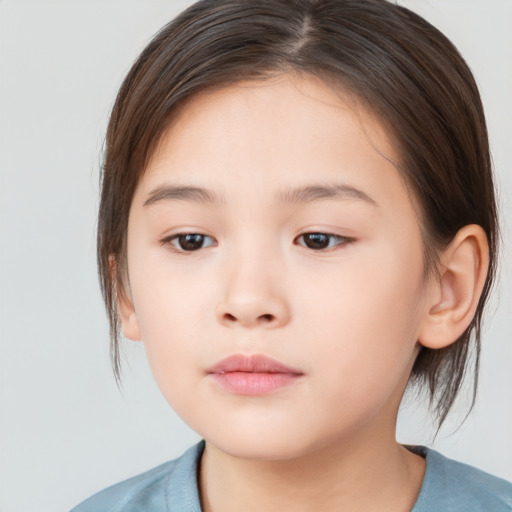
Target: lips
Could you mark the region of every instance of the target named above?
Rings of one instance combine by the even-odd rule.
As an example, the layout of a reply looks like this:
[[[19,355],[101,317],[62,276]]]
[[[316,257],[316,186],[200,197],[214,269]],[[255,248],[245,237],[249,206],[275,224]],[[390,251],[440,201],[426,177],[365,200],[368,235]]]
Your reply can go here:
[[[206,371],[219,387],[231,393],[243,395],[263,395],[276,391],[281,388],[286,387],[298,381],[303,374],[300,370],[292,368],[266,356],[260,355],[249,355],[237,354],[222,360]]]
[[[293,368],[286,366],[275,360],[263,355],[249,355],[237,354],[224,359],[208,370],[208,373],[220,374],[224,373],[233,372],[262,373],[278,373],[295,374],[300,375],[302,372]]]

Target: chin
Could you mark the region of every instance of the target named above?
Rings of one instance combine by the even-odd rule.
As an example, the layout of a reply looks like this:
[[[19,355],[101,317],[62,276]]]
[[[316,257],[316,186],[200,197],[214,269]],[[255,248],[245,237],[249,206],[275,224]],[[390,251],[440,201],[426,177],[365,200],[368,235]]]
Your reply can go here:
[[[219,450],[233,457],[249,460],[274,461],[295,459],[313,453],[324,445],[325,439],[315,441],[307,437],[306,432],[292,432],[285,430],[280,432],[275,428],[272,433],[265,429],[261,430],[252,429],[240,430],[223,429],[223,432],[205,432],[203,436],[207,442]]]
[[[293,459],[305,454],[304,447],[295,446],[289,443],[279,442],[282,440],[275,440],[247,439],[231,439],[224,442],[216,443],[214,439],[211,442],[216,448],[233,457],[250,460],[272,461]]]

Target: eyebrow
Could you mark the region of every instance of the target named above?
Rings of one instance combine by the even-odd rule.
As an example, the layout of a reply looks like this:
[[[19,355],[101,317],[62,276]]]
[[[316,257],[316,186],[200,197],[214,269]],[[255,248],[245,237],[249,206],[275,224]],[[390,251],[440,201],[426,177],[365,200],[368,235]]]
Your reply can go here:
[[[278,194],[278,199],[283,202],[288,203],[307,203],[325,199],[354,199],[363,201],[375,207],[378,207],[378,203],[364,192],[358,188],[345,184],[319,184],[287,189]],[[148,197],[144,203],[145,207],[159,202],[173,200],[191,201],[201,203],[209,203],[214,204],[220,202],[220,198],[214,192],[204,188],[195,186],[182,186],[164,185],[156,188],[148,194]]]
[[[361,190],[348,184],[334,183],[335,184],[315,185],[311,185],[297,188],[293,188],[286,190],[279,195],[281,200],[288,203],[306,203],[324,199],[354,199],[366,202],[375,207],[379,206],[377,202]]]
[[[156,188],[148,194],[148,197],[144,203],[144,206],[148,206],[162,201],[175,200],[192,201],[202,203],[216,203],[220,201],[216,194],[202,187],[190,186],[180,186],[164,185]]]

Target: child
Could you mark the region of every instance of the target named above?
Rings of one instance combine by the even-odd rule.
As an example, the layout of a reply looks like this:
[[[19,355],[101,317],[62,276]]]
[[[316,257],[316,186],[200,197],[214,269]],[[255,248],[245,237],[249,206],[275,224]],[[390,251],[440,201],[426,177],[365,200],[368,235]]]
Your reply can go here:
[[[119,377],[119,328],[129,340],[143,340],[155,379],[172,407],[204,440],[177,459],[106,490],[73,509],[77,512],[284,510],[297,511],[512,511],[512,485],[422,447],[403,447],[394,440],[398,407],[407,384],[427,388],[439,425],[443,422],[458,393],[471,348],[478,357],[481,320],[495,272],[498,231],[493,182],[483,110],[472,74],[452,44],[437,30],[407,9],[379,0],[201,0],[165,27],[146,48],[122,84],[108,127],[98,231],[98,256],[102,288],[111,324],[114,367]]]

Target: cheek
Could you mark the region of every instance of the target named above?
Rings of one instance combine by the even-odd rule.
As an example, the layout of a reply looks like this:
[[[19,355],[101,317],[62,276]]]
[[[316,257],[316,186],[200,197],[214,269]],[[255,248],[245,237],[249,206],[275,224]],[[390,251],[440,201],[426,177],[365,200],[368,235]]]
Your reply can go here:
[[[409,369],[416,350],[417,336],[421,319],[421,309],[423,289],[423,269],[421,248],[415,247],[400,252],[397,247],[389,246],[366,256],[359,254],[357,259],[344,266],[340,264],[336,274],[327,279],[314,281],[317,286],[308,286],[310,293],[297,293],[308,298],[301,308],[301,315],[308,318],[307,323],[316,326],[313,330],[318,338],[318,345],[325,349],[321,352],[312,352],[312,358],[323,358],[322,364],[329,369],[333,380],[328,386],[340,381],[338,375],[343,375],[346,382],[357,383],[364,392],[388,384],[392,389]]]
[[[209,281],[207,276],[198,279],[176,270],[150,254],[138,254],[133,250],[130,283],[135,301],[135,308],[147,357],[156,381],[167,399],[173,402],[180,398],[172,396],[185,386],[192,386],[195,380],[201,376],[201,370],[209,359],[208,331],[211,333],[213,316],[211,306],[214,300],[212,295],[216,287]]]

